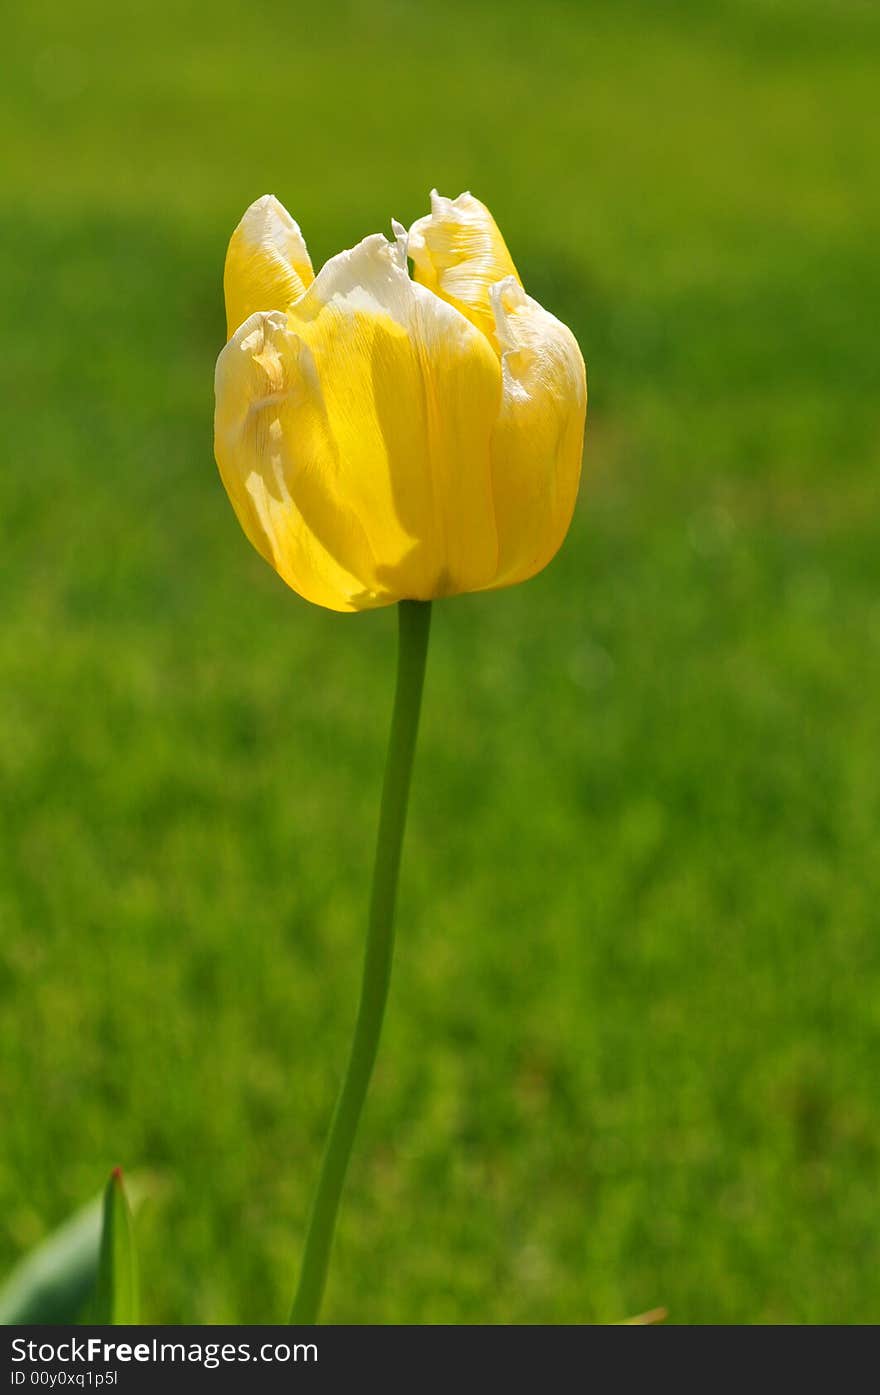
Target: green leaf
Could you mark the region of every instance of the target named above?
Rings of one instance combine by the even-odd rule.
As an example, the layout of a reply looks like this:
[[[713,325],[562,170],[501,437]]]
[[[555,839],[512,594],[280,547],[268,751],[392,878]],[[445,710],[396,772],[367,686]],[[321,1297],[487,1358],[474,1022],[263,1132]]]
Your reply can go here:
[[[98,1268],[101,1230],[102,1205],[100,1197],[86,1205],[20,1261],[0,1289],[0,1325],[62,1324],[75,1322],[94,1287]]]
[[[124,1186],[121,1169],[116,1168],[111,1175],[105,1191],[103,1205],[103,1218],[94,1313],[94,1321],[100,1324],[116,1325],[135,1324],[139,1323],[139,1283],[131,1213]]]

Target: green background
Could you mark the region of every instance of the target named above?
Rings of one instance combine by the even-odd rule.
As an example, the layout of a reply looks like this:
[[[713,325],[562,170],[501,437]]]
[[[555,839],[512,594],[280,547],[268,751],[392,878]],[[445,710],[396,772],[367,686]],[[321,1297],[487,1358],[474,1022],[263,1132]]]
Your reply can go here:
[[[4,18],[0,506],[0,1269],[97,1190],[114,1163],[157,1178],[139,1222],[146,1318],[194,1322],[281,1320],[292,1292],[309,1196],[353,1019],[374,824],[393,678],[394,614],[342,617],[310,607],[286,589],[242,538],[211,461],[212,371],[224,335],[220,283],[226,240],[248,202],[273,190],[301,223],[316,264],[368,233],[423,214],[432,185],[453,196],[467,186],[492,207],[530,292],[576,329],[591,379],[584,484],[569,541],[546,573],[522,588],[437,605],[401,895],[399,948],[386,1033],[343,1208],[325,1317],[352,1322],[603,1322],[664,1303],[675,1322],[870,1322],[880,1311],[880,842],[880,638],[877,93],[880,9],[856,0],[730,0],[726,3],[279,4],[30,0]]]

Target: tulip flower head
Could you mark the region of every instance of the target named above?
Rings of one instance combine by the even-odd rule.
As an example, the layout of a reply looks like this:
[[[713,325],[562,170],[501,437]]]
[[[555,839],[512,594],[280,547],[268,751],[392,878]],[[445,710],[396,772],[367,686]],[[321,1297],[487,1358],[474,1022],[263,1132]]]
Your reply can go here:
[[[431,213],[406,230],[395,222],[393,242],[377,233],[329,260],[316,277],[299,227],[275,197],[265,195],[248,209],[229,242],[224,279],[229,338],[216,367],[215,453],[223,482],[247,537],[288,584],[307,600],[341,612],[507,586],[531,577],[554,557],[569,527],[579,483],[586,409],[586,378],[582,355],[570,330],[525,293],[500,231],[486,208],[468,193],[452,201],[434,192]]]

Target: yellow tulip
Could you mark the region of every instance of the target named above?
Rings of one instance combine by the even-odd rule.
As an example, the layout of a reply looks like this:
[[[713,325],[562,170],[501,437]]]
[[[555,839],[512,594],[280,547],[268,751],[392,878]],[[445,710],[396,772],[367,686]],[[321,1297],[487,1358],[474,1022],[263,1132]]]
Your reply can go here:
[[[224,485],[249,540],[289,585],[307,599],[340,612],[511,585],[539,572],[557,552],[569,527],[579,483],[586,409],[586,377],[582,356],[570,330],[525,293],[501,234],[487,209],[467,192],[454,201],[433,193],[431,213],[406,230],[394,223],[394,242],[377,233],[328,261],[316,277],[299,227],[275,197],[265,195],[248,209],[229,244],[224,279],[229,341],[219,356],[216,371],[215,453]]]

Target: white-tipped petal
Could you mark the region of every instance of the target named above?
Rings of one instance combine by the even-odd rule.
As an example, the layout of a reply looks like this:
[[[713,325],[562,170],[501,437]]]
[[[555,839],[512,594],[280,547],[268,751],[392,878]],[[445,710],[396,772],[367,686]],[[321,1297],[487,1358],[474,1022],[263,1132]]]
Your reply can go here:
[[[524,580],[541,570],[555,554],[569,529],[580,477],[587,398],[585,365],[572,331],[528,296],[513,276],[496,284],[491,293],[498,342],[502,350],[503,401],[492,444],[493,484],[499,540],[499,566],[494,585],[503,586]]]
[[[408,272],[408,247],[409,235],[406,228],[396,219],[392,218],[391,223],[395,241],[392,245],[392,253],[398,265],[404,272]]]
[[[431,194],[432,213],[415,222],[410,230],[409,254],[414,263],[416,279],[455,306],[495,344],[495,325],[489,294],[492,286],[508,275],[518,279],[515,266],[501,234],[488,209],[467,191],[454,200],[442,196],[435,189]]]
[[[282,310],[299,298],[315,278],[308,252],[299,226],[274,195],[264,195],[249,207],[233,234],[228,248],[224,273],[224,287],[227,315],[227,333],[230,338],[239,325],[256,311]]]

